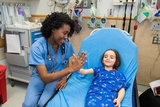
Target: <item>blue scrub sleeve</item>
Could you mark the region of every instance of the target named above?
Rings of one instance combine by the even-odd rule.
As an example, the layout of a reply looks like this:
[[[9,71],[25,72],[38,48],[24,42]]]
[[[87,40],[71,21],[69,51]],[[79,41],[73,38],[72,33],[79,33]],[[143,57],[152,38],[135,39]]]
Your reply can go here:
[[[29,65],[34,67],[36,65],[45,65],[46,63],[45,61],[46,57],[44,56],[47,56],[47,51],[46,47],[44,43],[42,43],[43,41],[41,43],[37,43],[36,45],[36,43],[32,45],[30,53],[29,64]],[[65,49],[64,60],[63,58],[64,62],[68,62],[68,59],[73,55],[74,51],[72,45],[69,41],[65,41]],[[57,58],[57,60],[60,60],[58,61],[57,62],[59,65],[60,63],[59,61],[62,60]],[[56,69],[56,66],[55,67]],[[60,71],[60,68],[59,69]]]
[[[65,58],[68,59],[74,54],[74,50],[72,44],[68,41],[66,41],[65,44]]]
[[[42,54],[45,52],[44,51],[42,47],[43,46],[38,46],[37,44],[33,44],[30,51],[29,64],[29,65],[34,67],[36,65],[43,65],[44,64],[45,66],[45,62]]]

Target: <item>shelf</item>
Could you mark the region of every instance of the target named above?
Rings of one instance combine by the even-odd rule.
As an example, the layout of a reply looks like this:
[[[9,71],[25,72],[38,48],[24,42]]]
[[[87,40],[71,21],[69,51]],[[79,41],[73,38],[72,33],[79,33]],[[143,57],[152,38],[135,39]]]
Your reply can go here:
[[[26,83],[30,83],[28,82],[30,81],[26,80],[19,78],[9,75],[8,74],[7,78],[19,81]]]

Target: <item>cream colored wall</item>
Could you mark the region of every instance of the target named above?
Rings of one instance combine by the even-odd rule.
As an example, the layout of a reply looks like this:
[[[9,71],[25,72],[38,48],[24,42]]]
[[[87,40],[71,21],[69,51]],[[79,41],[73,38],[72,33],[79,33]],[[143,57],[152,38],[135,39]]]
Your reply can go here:
[[[150,35],[152,34],[152,31],[150,29],[151,23],[147,20],[141,23],[140,24],[136,22],[137,26],[138,24],[138,29],[136,30],[136,34],[135,43],[138,47],[138,66],[137,79],[137,83],[139,84],[148,86],[150,84],[148,83],[157,79],[160,79],[160,65],[159,67],[160,61],[160,57],[157,61],[153,69],[152,67],[156,59],[159,54],[158,47],[158,45],[154,44],[152,44],[152,39],[154,35]],[[89,36],[90,32],[94,29],[88,28],[87,24],[86,24],[89,19],[85,18],[83,18],[82,31],[81,29],[80,33],[74,33],[73,37],[71,39],[72,44],[75,50],[75,53],[78,53],[79,49],[81,45],[82,40],[86,37]],[[117,21],[113,19],[109,19],[108,18],[106,27],[110,27],[113,24],[115,24],[117,28],[118,28],[122,29],[123,21],[124,20],[119,20]],[[133,31],[133,27],[135,23],[135,22],[133,19],[131,24],[132,24],[131,28],[130,35],[133,36],[134,30]],[[128,26],[129,21],[127,20],[126,19],[126,24],[125,29],[127,32]],[[30,19],[33,20],[34,20],[34,18]],[[153,70],[152,72],[150,71]],[[152,77],[151,75],[152,73]]]
[[[31,9],[31,14],[48,14],[55,11],[62,11],[62,8],[58,6],[57,5],[55,9],[54,10],[54,5],[53,0],[28,0],[28,3]],[[117,14],[120,16],[124,16],[124,9],[125,5],[121,6],[119,10],[119,6],[114,6],[113,4],[113,0],[97,0],[97,3],[96,16],[101,16],[101,17],[105,16],[103,15],[108,16],[108,9],[114,8],[113,16],[117,16]],[[137,12],[137,8],[140,3],[140,0],[134,0],[136,1],[134,5],[133,6],[133,10],[135,11],[132,11],[132,15],[135,16]],[[81,16],[91,16],[90,8],[88,9],[85,8],[81,14],[83,15]],[[70,1],[69,5],[64,8],[64,9],[69,10],[66,8],[69,8],[73,6],[74,3],[75,5],[75,0],[70,0]],[[126,11],[126,16],[130,17],[130,13],[131,5],[128,5]],[[60,0],[56,0],[54,1],[58,1]]]
[[[139,25],[139,30],[138,28],[137,33],[136,37],[137,35],[135,42],[137,44],[139,51],[139,55],[138,62],[139,67],[137,75],[137,80],[139,84],[148,85],[149,83],[150,82],[157,79],[160,79],[160,65],[159,67],[160,62],[160,58],[157,59],[157,62],[156,62],[154,67],[152,67],[154,63],[155,62],[157,57],[160,53],[159,52],[159,46],[155,44],[152,44],[152,39],[154,35],[150,35],[152,34],[152,31],[150,29],[150,23],[147,21],[144,22]]]
[[[152,44],[152,41],[153,35],[151,35],[152,31],[150,29],[150,25],[152,24],[147,21],[145,21],[140,24],[138,23],[137,22],[138,28],[136,32],[135,44],[138,46],[138,66],[137,79],[137,83],[140,84],[149,86],[149,82],[150,82],[160,77],[160,65],[159,67],[160,61],[160,57],[157,61],[154,68],[152,68],[153,65],[159,53],[158,49],[158,45]],[[86,23],[88,19],[83,19],[83,23],[82,30],[79,34],[75,33],[71,39],[71,41],[76,53],[78,53],[78,51],[80,47],[81,43],[84,38],[88,36],[93,29],[89,28],[88,27]],[[110,27],[112,23],[113,24],[116,24],[116,20],[107,20],[107,27]],[[121,29],[122,29],[123,20],[118,20],[117,23],[117,27]],[[133,20],[132,22],[132,26],[130,34],[133,36],[134,30],[133,31],[133,26],[135,22]],[[150,70],[153,69],[152,74],[155,76],[151,78],[150,74]],[[126,31],[128,26],[128,21],[126,21]]]
[[[147,22],[149,21],[145,21],[140,24],[138,24],[138,29],[136,32],[135,44],[137,45],[139,50],[138,55],[138,66],[139,64],[137,75],[137,82],[138,84],[147,85],[152,81],[156,79],[159,79],[160,75],[160,65],[159,67],[160,61],[160,57],[157,61],[153,69],[152,67],[157,57],[158,54],[159,56],[158,45],[152,44],[152,41],[153,35],[151,35],[152,31],[150,29],[151,23]],[[75,33],[71,39],[71,41],[75,50],[76,53],[78,53],[82,40],[87,36],[88,36],[93,29],[88,28],[86,23],[88,19],[83,19],[82,31],[81,32],[77,34]],[[43,14],[43,11],[40,10],[45,10],[44,14],[50,13],[50,9],[47,5],[47,2],[43,3],[45,1],[41,0],[36,0],[30,1],[30,0],[28,1],[31,7],[31,10],[33,14]],[[107,27],[110,27],[111,25],[112,24],[116,24],[116,26],[117,27],[121,29],[122,29],[123,20],[119,20],[118,19],[117,24],[116,23],[116,20],[107,20]],[[6,60],[2,58],[4,58],[5,57],[3,51],[3,49],[1,49],[0,52],[0,63],[2,64],[6,63]],[[101,16],[108,11],[104,11],[104,9],[100,10],[97,10],[98,15]],[[20,2],[25,2],[28,0],[11,0],[13,2],[15,1],[19,3]],[[132,28],[130,33],[132,37],[133,34],[133,27]],[[126,22],[126,30],[128,26],[128,19]],[[11,1],[9,0],[0,0],[0,2],[9,1]],[[104,4],[105,3],[99,2],[98,1],[98,5]],[[88,14],[88,12],[84,11],[84,15]],[[123,13],[123,8],[120,8],[121,12]],[[116,10],[114,16],[116,16],[117,15]],[[34,18],[31,18],[31,21],[34,21]],[[133,26],[134,22],[133,20],[132,22],[132,26]],[[137,3],[136,7],[138,5],[138,1]],[[129,14],[129,12],[126,13],[128,14],[127,17]],[[102,13],[98,13],[99,12],[104,12]],[[105,0],[102,2],[106,2]],[[151,74],[153,75],[151,78]],[[134,10],[136,11],[135,7]],[[106,7],[105,5],[104,7]],[[151,71],[152,69],[152,73]],[[37,20],[37,17],[36,18]]]
[[[145,21],[140,24],[138,23],[137,22],[138,28],[136,32],[135,44],[138,46],[138,66],[137,79],[137,83],[140,84],[149,86],[149,82],[150,82],[154,80],[159,79],[160,75],[160,65],[159,67],[160,61],[160,57],[157,61],[153,69],[152,67],[157,57],[158,54],[159,56],[158,45],[152,44],[152,39],[154,35],[151,35],[152,31],[150,29],[151,23],[148,22],[148,20]],[[82,29],[80,32],[81,33],[74,33],[73,38],[72,36],[71,41],[76,53],[77,54],[81,45],[82,40],[86,37],[89,36],[90,32],[94,29],[88,28],[87,24],[86,24],[89,19],[85,18],[81,20],[83,20]],[[107,25],[105,26],[110,27],[112,23],[113,24],[116,24],[117,28],[123,29],[122,28],[123,20],[117,20],[119,21],[108,19],[107,21]],[[130,33],[131,36],[133,36],[134,30],[133,31],[134,20],[132,20],[132,25]],[[125,30],[127,30],[128,26],[128,19],[126,22],[126,26]],[[36,17],[29,20],[34,21],[35,18],[38,19],[38,17]],[[152,72],[153,76],[151,78],[151,74],[150,71],[153,70]],[[45,17],[40,17],[43,18]],[[117,25],[116,23],[117,21]]]

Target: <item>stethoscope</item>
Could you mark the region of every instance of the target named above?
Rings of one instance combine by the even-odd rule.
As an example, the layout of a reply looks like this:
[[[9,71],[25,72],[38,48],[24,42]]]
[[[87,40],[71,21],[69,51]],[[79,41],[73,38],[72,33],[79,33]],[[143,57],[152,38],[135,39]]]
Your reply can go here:
[[[59,47],[61,48],[62,58],[62,63],[64,64],[68,63],[64,60],[65,50],[65,43],[64,43]],[[50,51],[49,53],[49,48],[48,43],[46,40],[47,52],[47,58],[50,62],[52,59],[52,55]],[[57,55],[56,54],[56,56],[57,56]]]

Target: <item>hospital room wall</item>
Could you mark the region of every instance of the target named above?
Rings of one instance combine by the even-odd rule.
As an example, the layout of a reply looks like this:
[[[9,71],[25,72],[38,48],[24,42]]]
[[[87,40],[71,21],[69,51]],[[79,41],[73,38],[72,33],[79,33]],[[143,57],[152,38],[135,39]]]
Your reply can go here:
[[[28,3],[28,0],[0,0],[0,3]]]
[[[147,85],[152,81],[159,78],[160,74],[160,68],[158,64],[160,63],[160,59],[158,59],[154,67],[152,68],[153,65],[159,53],[158,49],[158,45],[152,44],[152,41],[153,35],[151,35],[152,31],[150,29],[151,23],[147,22],[149,21],[147,20],[141,23],[142,24],[137,23],[138,25],[138,29],[136,32],[136,37],[135,42],[138,47],[139,51],[138,52],[138,65],[139,65],[138,69],[137,78],[137,82],[138,84]],[[47,0],[29,0],[27,2],[30,6],[31,8],[31,12],[33,15],[37,15],[35,18],[31,18],[31,21],[35,21],[33,20],[39,18],[38,15],[46,15],[53,11],[53,7],[51,7],[47,6]],[[76,53],[78,53],[79,47],[80,49],[81,42],[85,37],[89,35],[89,34],[93,29],[88,28],[87,24],[86,24],[89,19],[87,18],[83,18],[83,20],[82,29],[80,33],[75,33],[71,40],[72,43]],[[100,0],[103,2],[98,2],[97,16],[103,16],[105,13],[107,16],[107,9],[104,8],[113,8],[110,6],[112,0]],[[110,27],[112,23],[113,24],[116,24],[116,18],[115,18],[118,12],[117,7],[115,7],[114,16],[115,17],[107,17],[107,23],[106,27]],[[117,21],[117,27],[121,29],[122,29],[123,19],[122,21],[121,19]],[[119,13],[119,17],[122,17],[124,12],[124,6],[121,6]],[[83,16],[90,16],[89,8],[88,10],[84,10],[82,13]],[[3,1],[7,2],[8,1],[26,2],[26,1],[27,0],[0,0],[0,2]],[[1,64],[7,65],[7,62],[5,58],[1,58],[0,63]],[[134,17],[136,10],[137,4],[139,0],[137,0],[134,8],[133,15]],[[133,35],[133,30],[134,20],[132,20],[132,25],[130,34]],[[151,79],[150,72],[152,69],[152,72],[155,77],[152,77]],[[127,30],[128,24],[128,19],[126,22],[126,29],[124,30]],[[0,55],[1,56],[3,56],[3,52],[1,52]],[[129,15],[129,10],[128,10],[127,15],[128,17]],[[62,9],[58,8],[57,7],[57,11]],[[2,47],[0,51],[4,51],[3,50]],[[130,6],[128,6],[128,9],[130,8]],[[73,1],[75,0],[70,0]]]
[[[110,9],[114,9],[113,14],[113,16],[117,16],[117,15],[122,17],[123,15],[124,17],[124,12],[125,6],[120,6],[120,8],[119,10],[119,6],[113,6],[113,0],[96,0],[97,1],[96,17],[97,16],[101,16],[102,18],[105,14],[106,17],[108,14],[108,10]],[[51,3],[51,0],[29,0],[28,2],[30,6],[32,11],[30,12],[33,14],[48,14],[52,12],[54,12],[54,5],[53,0]],[[132,15],[135,16],[137,12],[137,8],[139,5],[141,0],[135,0],[136,2],[134,3],[133,8]],[[89,16],[91,15],[90,10],[85,8],[82,13],[83,16]],[[126,16],[130,16],[131,5],[130,4],[128,6],[127,5]],[[76,0],[70,0],[70,2],[68,6],[65,7],[68,8],[72,6],[73,6],[73,3],[74,5]],[[56,7],[55,10],[56,11],[60,11],[63,10],[59,7]],[[59,0],[55,0],[57,1]],[[94,1],[96,1],[94,0],[92,0]]]
[[[158,64],[160,63],[160,59],[157,60],[157,62],[155,62],[157,57],[159,54],[159,52],[158,45],[154,44],[152,44],[152,40],[154,35],[151,35],[152,33],[151,29],[150,31],[151,24],[147,19],[145,22],[139,23],[136,22],[138,24],[138,28],[136,32],[136,36],[135,43],[138,47],[138,66],[137,79],[137,83],[142,85],[146,85],[148,86],[151,81],[155,80],[160,78],[160,67]],[[105,15],[103,14],[108,15],[108,9],[112,8],[116,9],[114,11],[113,17],[107,17],[107,25],[105,26],[110,27],[112,23],[117,25],[115,26],[121,29],[122,29],[123,20],[122,20],[124,13],[125,6],[121,6],[119,10],[118,8],[120,7],[116,6],[112,6],[112,1],[114,0],[96,0],[98,1],[97,6],[96,16],[102,17]],[[89,19],[85,18],[83,18],[82,31],[79,33],[75,33],[71,41],[75,49],[76,54],[77,53],[81,44],[81,42],[85,37],[89,35],[89,34],[93,29],[88,28],[87,24],[86,24]],[[32,14],[48,14],[51,12],[53,12],[53,5],[52,7],[48,7],[46,2],[42,1],[44,0],[39,0],[38,2],[34,1],[30,1],[29,3],[31,7]],[[142,0],[136,0],[136,3],[134,4],[132,16],[135,16],[137,12],[137,8],[140,4],[140,1]],[[82,13],[82,16],[90,16],[90,10],[88,9],[84,9]],[[131,31],[130,33],[132,37],[134,32],[133,27],[135,23],[135,22],[136,21],[132,20]],[[126,13],[128,18],[130,13],[130,6],[128,5],[127,11]],[[125,30],[127,31],[128,25],[128,20],[126,22],[126,26]],[[117,14],[118,16],[120,20],[119,19],[116,23],[116,20]],[[60,8],[56,8],[56,11],[61,10]],[[72,2],[76,0],[70,0]],[[32,21],[34,21],[33,18]]]
[[[154,35],[150,35],[152,34],[152,31],[150,29],[150,24],[147,20],[141,23],[142,24],[137,23],[138,27],[137,31],[136,32],[135,44],[138,46],[138,66],[137,79],[137,83],[139,84],[148,86],[150,82],[154,80],[159,79],[160,75],[160,65],[159,67],[160,61],[160,57],[156,62],[154,67],[152,67],[154,63],[155,62],[157,57],[160,53],[159,52],[158,45],[154,44],[152,44],[152,39]],[[76,53],[78,53],[78,51],[80,47],[82,41],[85,37],[89,36],[90,32],[94,29],[88,28],[87,24],[88,19],[83,19],[82,31],[79,33],[75,33],[71,40],[72,43]],[[116,20],[113,20],[111,19],[107,21],[107,25],[105,26],[110,27],[111,25],[116,23]],[[122,29],[123,20],[118,20],[117,25],[118,28]],[[133,36],[134,30],[133,31],[134,21],[132,21],[132,25],[130,35]],[[126,24],[127,25],[128,25],[128,20]],[[127,31],[127,26],[126,28]],[[151,76],[152,73],[152,78]]]
[[[159,67],[160,62],[160,58],[159,57],[156,63],[155,62],[156,60],[158,55],[160,54],[159,51],[159,46],[156,44],[152,44],[152,40],[154,35],[152,35],[152,31],[150,29],[151,23],[147,20],[141,23],[136,23],[138,25],[138,29],[136,30],[136,34],[135,43],[138,47],[138,65],[137,80],[137,84],[148,86],[149,86],[149,82],[153,81],[160,78],[160,65]],[[71,41],[74,48],[76,54],[77,54],[81,45],[82,40],[86,37],[89,36],[90,32],[94,29],[90,28],[88,28],[87,21],[90,19],[86,18],[81,19],[83,20],[82,29],[79,34],[75,32],[73,36],[70,41]],[[116,20],[114,19],[108,19],[107,22],[106,27],[110,27],[111,25],[116,23]],[[133,36],[134,31],[133,27],[135,23],[135,21],[133,20],[132,19],[130,35]],[[123,20],[118,20],[117,23],[116,27],[122,29]],[[128,26],[129,21],[127,19],[125,29],[127,32]],[[34,20],[36,18],[31,18],[31,20]]]

